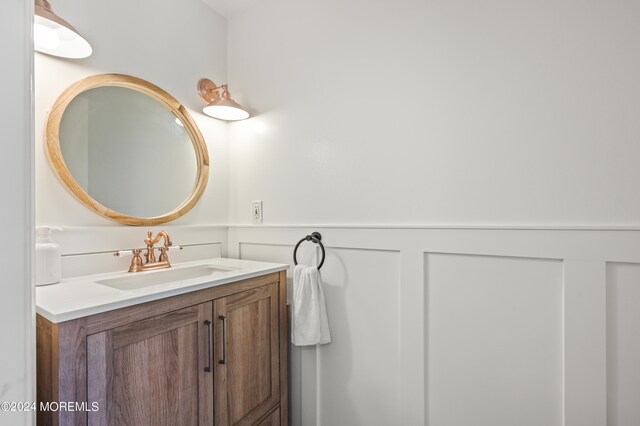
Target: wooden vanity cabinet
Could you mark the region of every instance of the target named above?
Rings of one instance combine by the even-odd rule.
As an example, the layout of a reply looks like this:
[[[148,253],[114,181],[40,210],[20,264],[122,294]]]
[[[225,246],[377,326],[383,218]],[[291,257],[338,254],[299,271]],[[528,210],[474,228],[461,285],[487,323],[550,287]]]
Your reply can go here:
[[[38,411],[38,425],[225,425],[287,425],[287,376],[286,281],[285,271],[55,324],[38,315],[37,322],[37,401],[85,403],[84,410]],[[99,409],[92,412],[95,402]]]

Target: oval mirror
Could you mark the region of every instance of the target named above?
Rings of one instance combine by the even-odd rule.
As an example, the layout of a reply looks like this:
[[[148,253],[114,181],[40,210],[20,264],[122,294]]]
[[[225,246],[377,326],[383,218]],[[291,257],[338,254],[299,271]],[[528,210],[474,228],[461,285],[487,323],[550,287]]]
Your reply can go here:
[[[49,115],[45,137],[46,151],[52,168],[62,183],[81,202],[96,213],[115,221],[131,225],[153,225],[168,222],[186,214],[196,203],[207,185],[209,161],[206,145],[200,132],[185,108],[174,98],[162,89],[144,80],[130,76],[115,74],[104,74],[86,78],[67,88],[56,101]]]

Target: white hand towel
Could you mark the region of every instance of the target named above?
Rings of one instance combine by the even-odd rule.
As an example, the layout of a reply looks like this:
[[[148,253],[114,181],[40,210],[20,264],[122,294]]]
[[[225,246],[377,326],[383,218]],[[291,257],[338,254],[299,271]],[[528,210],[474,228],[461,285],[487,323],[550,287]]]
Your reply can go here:
[[[293,344],[299,346],[322,344],[330,343],[331,341],[324,294],[322,287],[322,282],[320,273],[316,266],[307,266],[298,264],[294,269],[293,288],[292,325],[292,335],[291,339]]]

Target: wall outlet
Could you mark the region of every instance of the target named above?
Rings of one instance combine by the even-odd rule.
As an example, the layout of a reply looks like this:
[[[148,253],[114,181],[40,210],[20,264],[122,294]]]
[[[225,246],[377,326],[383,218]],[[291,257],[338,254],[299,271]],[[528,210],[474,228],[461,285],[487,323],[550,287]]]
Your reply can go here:
[[[260,201],[253,201],[252,204],[252,223],[255,224],[262,224],[263,222],[263,203],[260,199]]]

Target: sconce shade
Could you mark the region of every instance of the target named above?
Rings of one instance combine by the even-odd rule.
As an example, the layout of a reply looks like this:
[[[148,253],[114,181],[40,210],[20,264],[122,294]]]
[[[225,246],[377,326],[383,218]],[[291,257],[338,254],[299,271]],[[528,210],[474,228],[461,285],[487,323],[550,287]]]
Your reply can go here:
[[[201,79],[198,84],[198,90],[201,97],[208,105],[203,108],[203,113],[211,117],[228,121],[232,121],[243,120],[249,117],[249,113],[243,109],[241,105],[234,101],[230,96],[227,85],[216,86],[211,80],[205,79]],[[222,90],[222,94],[217,92]]]
[[[66,21],[55,14],[47,0],[35,0],[34,35],[34,49],[39,52],[59,57],[75,59],[86,58],[92,54],[92,49],[89,43],[77,32],[73,26]]]
[[[203,113],[209,116],[220,119],[230,121],[242,120],[248,118],[249,114],[237,103],[231,99],[225,99],[221,98],[220,100],[212,102],[203,109]]]

